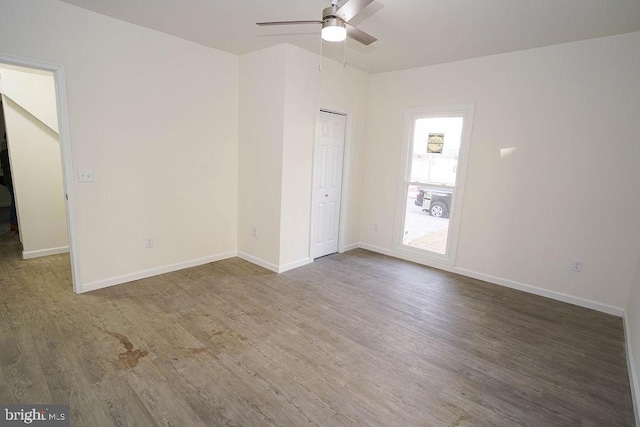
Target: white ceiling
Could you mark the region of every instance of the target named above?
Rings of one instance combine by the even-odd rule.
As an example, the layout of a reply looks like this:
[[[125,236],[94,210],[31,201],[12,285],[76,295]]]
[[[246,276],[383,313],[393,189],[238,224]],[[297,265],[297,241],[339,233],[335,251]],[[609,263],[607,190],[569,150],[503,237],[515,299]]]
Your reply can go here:
[[[448,62],[500,53],[631,32],[640,30],[640,0],[375,0],[350,22],[379,39],[367,48],[352,40],[347,41],[346,58],[348,65],[372,73],[396,70]],[[322,9],[330,4],[329,0],[69,0],[62,1],[125,21],[177,36],[203,45],[236,54],[242,54],[285,42],[320,53],[320,25],[305,25],[270,27],[258,27],[255,23],[260,21],[321,19]],[[325,56],[342,59],[342,45],[324,43]]]

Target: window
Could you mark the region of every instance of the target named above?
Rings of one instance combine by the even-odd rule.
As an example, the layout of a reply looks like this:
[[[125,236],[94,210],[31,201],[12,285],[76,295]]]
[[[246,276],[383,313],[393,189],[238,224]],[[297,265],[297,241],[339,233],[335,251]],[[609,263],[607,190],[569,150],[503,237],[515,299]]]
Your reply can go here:
[[[449,264],[454,264],[464,185],[464,179],[474,106],[469,104],[432,109],[414,109],[407,112],[405,123],[405,139],[403,151],[405,169],[401,181],[397,213],[396,240],[396,249],[419,257]]]

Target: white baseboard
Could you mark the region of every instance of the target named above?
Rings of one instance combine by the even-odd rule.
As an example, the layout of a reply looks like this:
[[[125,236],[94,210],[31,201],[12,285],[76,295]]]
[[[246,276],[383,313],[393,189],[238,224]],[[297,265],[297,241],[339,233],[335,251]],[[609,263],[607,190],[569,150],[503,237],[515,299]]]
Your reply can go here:
[[[455,272],[462,275],[485,281],[503,286],[552,299],[583,307],[620,317],[624,315],[624,309],[619,307],[614,306],[570,295],[537,287],[532,285],[522,283],[484,274],[461,268],[454,268]]]
[[[237,256],[237,252],[233,251],[215,255],[168,265],[151,269],[128,274],[102,280],[85,284],[79,285],[80,291],[77,293],[82,293],[129,282],[146,278],[166,273],[206,264],[213,262],[231,258]]]
[[[308,257],[303,259],[278,267],[278,273],[282,273],[308,264],[313,263],[313,259]]]
[[[357,243],[352,243],[354,244],[345,245],[340,252],[341,253],[347,252],[354,249],[358,248],[361,246]]]
[[[636,426],[640,426],[640,408],[638,399],[640,399],[640,387],[633,355],[633,351],[631,343],[631,338],[629,328],[630,322],[628,319],[626,311],[623,317],[623,322],[625,337],[625,345],[630,385],[634,410]]]
[[[540,288],[535,286],[461,268],[435,262],[431,262],[425,261],[417,257],[395,252],[392,250],[360,242],[359,247],[368,250],[397,258],[403,259],[420,264],[443,270],[495,284],[560,301],[614,315],[622,317],[624,313],[624,309],[622,308],[562,293]]]
[[[365,243],[359,243],[356,247],[364,249],[374,252],[389,256],[396,258],[404,259],[410,261],[414,261],[411,256],[406,256],[403,254],[399,254],[389,249]],[[421,262],[415,261],[417,264]],[[423,265],[427,264],[422,263]]]
[[[53,255],[65,253],[69,253],[69,246],[60,247],[40,250],[32,251],[22,251],[22,259],[29,259]]]
[[[313,259],[308,257],[285,265],[277,265],[253,256],[248,254],[244,252],[238,252],[237,256],[242,259],[249,262],[274,272],[277,273],[281,273],[306,265],[312,263]]]
[[[146,278],[166,273],[180,270],[222,260],[237,257],[277,273],[281,273],[314,262],[309,257],[283,266],[278,266],[265,261],[242,252],[234,251],[178,263],[110,278],[81,285],[79,293],[83,293]]]
[[[279,266],[275,264],[265,261],[261,259],[240,251],[239,250],[236,256],[244,260],[279,274]]]

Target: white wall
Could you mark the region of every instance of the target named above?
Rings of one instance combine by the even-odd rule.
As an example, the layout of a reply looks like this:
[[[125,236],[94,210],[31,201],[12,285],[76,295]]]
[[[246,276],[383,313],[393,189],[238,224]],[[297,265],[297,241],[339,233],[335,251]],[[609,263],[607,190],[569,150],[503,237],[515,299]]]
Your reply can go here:
[[[640,126],[632,113],[638,111],[639,33],[476,59],[444,65],[369,76],[326,60],[317,81],[317,56],[286,45],[242,56],[242,78],[238,88],[238,57],[51,0],[4,0],[0,5],[0,52],[62,64],[66,71],[73,169],[94,169],[96,180],[91,184],[73,183],[77,198],[77,232],[81,290],[129,280],[137,274],[231,255],[238,249],[279,267],[308,257],[309,192],[301,192],[311,178],[311,150],[315,120],[307,112],[324,106],[351,113],[346,244],[361,243],[391,251],[404,108],[476,102],[476,114],[457,262],[459,268],[618,308],[624,307],[639,251],[640,232],[633,222],[640,212],[639,200],[627,196],[638,177],[634,162],[640,151],[633,138]],[[571,273],[568,267],[573,258],[585,261],[583,273]],[[143,237],[154,236],[156,248],[144,249]],[[510,156],[500,158],[500,148],[517,148]],[[256,226],[258,238],[250,236]]]
[[[640,227],[636,226],[640,213],[640,201],[636,196],[640,173],[637,162],[640,157],[640,121],[636,118],[640,107],[640,33],[623,35],[469,60],[460,62],[376,75],[372,77],[360,214],[362,243],[392,253],[393,226],[400,167],[404,111],[409,107],[447,105],[472,102],[476,105],[456,267],[464,271],[478,273],[504,283],[536,287],[556,296],[568,295],[570,300],[621,314],[625,304],[640,249]],[[582,273],[570,272],[572,259],[584,260]],[[512,155],[501,157],[501,149],[514,147]],[[373,231],[373,223],[379,224],[380,232]]]
[[[360,190],[362,176],[363,160],[365,154],[369,148],[366,136],[368,117],[368,108],[371,75],[349,67],[343,69],[341,64],[331,61],[325,60],[322,65],[321,82],[321,89],[317,105],[335,111],[348,114],[345,154],[346,173],[343,177],[343,204],[342,209],[347,215],[341,223],[341,228],[344,228],[344,247],[356,246],[360,237],[360,205],[361,197]]]
[[[240,56],[239,158],[238,183],[238,250],[244,258],[260,262],[264,267],[277,270],[279,264],[280,240],[280,220],[284,115],[285,66],[286,50],[285,45],[281,45]],[[256,236],[253,235],[253,227],[256,231]]]
[[[281,271],[309,262],[314,129],[319,108],[330,108],[349,114],[352,125],[347,137],[350,152],[346,154],[349,174],[345,178],[346,194],[353,195],[346,207],[345,243],[357,243],[356,201],[360,170],[358,151],[363,144],[366,119],[366,103],[369,78],[367,74],[348,67],[344,69],[333,61],[323,61],[322,73],[319,68],[321,58],[317,55],[287,44],[244,55],[240,58],[240,96],[239,215],[238,246],[246,258],[275,271]],[[257,231],[258,237],[252,237],[253,226]]]
[[[280,226],[281,231],[280,266],[294,265],[312,261],[309,257],[312,177],[314,134],[316,115],[315,111],[320,89],[320,78],[319,65],[320,57],[291,45],[285,45],[286,53],[286,78],[284,110],[285,125],[283,139],[283,153],[282,192]]]
[[[237,181],[238,77],[237,57],[154,31],[133,25],[52,0],[3,0],[0,4],[0,52],[64,65],[66,72],[70,135],[74,170],[92,169],[96,180],[89,184],[72,183],[76,194],[79,273],[77,280],[81,291],[130,280],[134,278],[234,254],[236,249],[237,209]],[[145,249],[143,239],[149,235],[155,238],[155,248]]]
[[[345,231],[344,246],[357,243],[358,228],[357,223],[359,177],[361,172],[359,159],[365,143],[364,139],[366,122],[367,98],[370,76],[365,73],[329,60],[322,60],[322,70],[318,71],[321,57],[292,45],[287,45],[287,82],[285,100],[285,121],[281,231],[281,265],[294,265],[309,258],[311,218],[311,193],[313,173],[313,150],[316,124],[320,107],[347,114],[350,123],[346,137],[345,162],[347,175],[343,177],[343,186],[346,216],[340,226]]]
[[[65,209],[60,146],[59,142],[54,78],[51,73],[35,72],[0,66],[0,79],[4,108],[13,184],[24,257],[26,258],[68,251],[67,225]]]
[[[50,72],[1,64],[0,67],[0,81],[3,93],[10,98],[19,104],[56,133],[58,133],[58,122],[56,104],[56,91],[52,73]]]

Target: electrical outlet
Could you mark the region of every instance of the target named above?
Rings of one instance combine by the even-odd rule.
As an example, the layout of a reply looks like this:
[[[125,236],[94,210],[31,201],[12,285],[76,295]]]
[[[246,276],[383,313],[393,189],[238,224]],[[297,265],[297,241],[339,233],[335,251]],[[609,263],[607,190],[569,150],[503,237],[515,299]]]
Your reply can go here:
[[[94,172],[91,170],[79,170],[78,173],[78,181],[81,182],[93,182],[94,180]]]
[[[375,231],[379,231],[379,227],[377,223],[374,223],[373,226],[373,230]]]
[[[144,240],[146,249],[147,248],[153,248],[154,246],[154,241],[153,237],[146,237]]]
[[[583,265],[583,261],[581,260],[574,260],[572,263],[571,270],[575,272],[580,272],[582,269]]]
[[[252,227],[252,236],[255,238],[259,237],[258,236],[258,232],[256,227],[254,227],[256,226]]]

